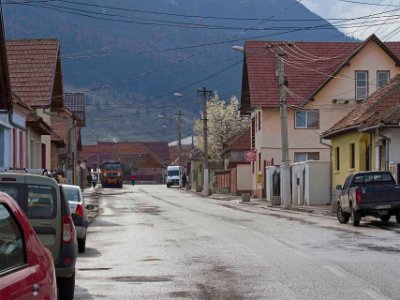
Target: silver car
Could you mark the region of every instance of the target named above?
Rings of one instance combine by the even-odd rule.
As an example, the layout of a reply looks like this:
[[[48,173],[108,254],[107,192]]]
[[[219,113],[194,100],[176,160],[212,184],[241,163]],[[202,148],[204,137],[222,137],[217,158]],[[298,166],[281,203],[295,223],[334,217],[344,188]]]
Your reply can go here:
[[[68,201],[70,211],[76,230],[77,237],[78,243],[78,249],[80,253],[85,251],[86,238],[86,234],[88,225],[88,214],[87,210],[92,208],[92,205],[86,206],[84,200],[81,188],[79,186],[62,184],[64,195]]]

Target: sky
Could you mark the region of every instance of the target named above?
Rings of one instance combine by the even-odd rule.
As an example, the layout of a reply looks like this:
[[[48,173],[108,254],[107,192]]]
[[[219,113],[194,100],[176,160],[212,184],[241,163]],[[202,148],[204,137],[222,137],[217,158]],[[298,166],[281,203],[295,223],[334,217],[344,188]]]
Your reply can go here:
[[[358,20],[346,23],[347,28],[338,28],[343,32],[348,35],[356,38],[363,39],[374,33],[383,41],[400,41],[400,0],[298,0],[311,11],[326,19],[333,18],[346,18],[368,17],[368,19]],[[330,21],[332,23],[339,21]]]

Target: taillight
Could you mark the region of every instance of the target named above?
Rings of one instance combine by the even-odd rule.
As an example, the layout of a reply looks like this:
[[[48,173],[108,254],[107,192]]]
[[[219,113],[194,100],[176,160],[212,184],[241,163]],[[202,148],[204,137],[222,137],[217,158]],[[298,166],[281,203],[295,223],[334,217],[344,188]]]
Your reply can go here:
[[[65,244],[72,244],[74,240],[74,228],[72,219],[69,215],[67,216],[63,216],[63,223],[62,230],[63,228],[62,237],[62,242]]]
[[[78,215],[83,218],[83,207],[79,204],[77,204],[75,212],[76,215]]]
[[[361,201],[361,191],[358,187],[356,190],[356,202],[358,205]]]

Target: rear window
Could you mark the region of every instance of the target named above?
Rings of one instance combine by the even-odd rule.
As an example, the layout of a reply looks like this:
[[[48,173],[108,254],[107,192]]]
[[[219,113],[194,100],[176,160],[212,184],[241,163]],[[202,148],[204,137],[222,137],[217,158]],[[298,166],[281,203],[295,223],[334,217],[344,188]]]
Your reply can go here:
[[[57,212],[56,192],[54,188],[50,186],[44,185],[22,184],[14,183],[0,183],[0,190],[7,193],[18,202],[20,206],[23,210],[26,215],[29,219],[51,219],[55,217]]]
[[[381,184],[389,184],[394,183],[392,178],[390,174],[386,173],[372,173],[368,174],[362,174],[356,175],[353,181],[354,185],[362,185]]]
[[[79,190],[78,189],[69,187],[63,186],[64,195],[67,201],[76,202],[81,202]]]
[[[31,185],[27,185],[28,194],[27,201],[28,201],[27,206],[27,210],[26,215],[27,213],[28,218],[35,219],[47,219],[54,218],[56,214],[56,203],[57,203],[54,189],[50,186],[40,185]]]

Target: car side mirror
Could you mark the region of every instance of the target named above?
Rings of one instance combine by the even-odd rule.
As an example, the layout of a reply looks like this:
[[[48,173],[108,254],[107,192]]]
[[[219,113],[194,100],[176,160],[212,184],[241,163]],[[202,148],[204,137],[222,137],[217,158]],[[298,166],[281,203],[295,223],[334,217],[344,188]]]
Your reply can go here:
[[[336,190],[342,190],[342,185],[338,184],[337,186],[336,184]]]
[[[95,209],[94,208],[94,205],[90,204],[88,204],[87,206],[86,204],[86,209],[91,210]]]

